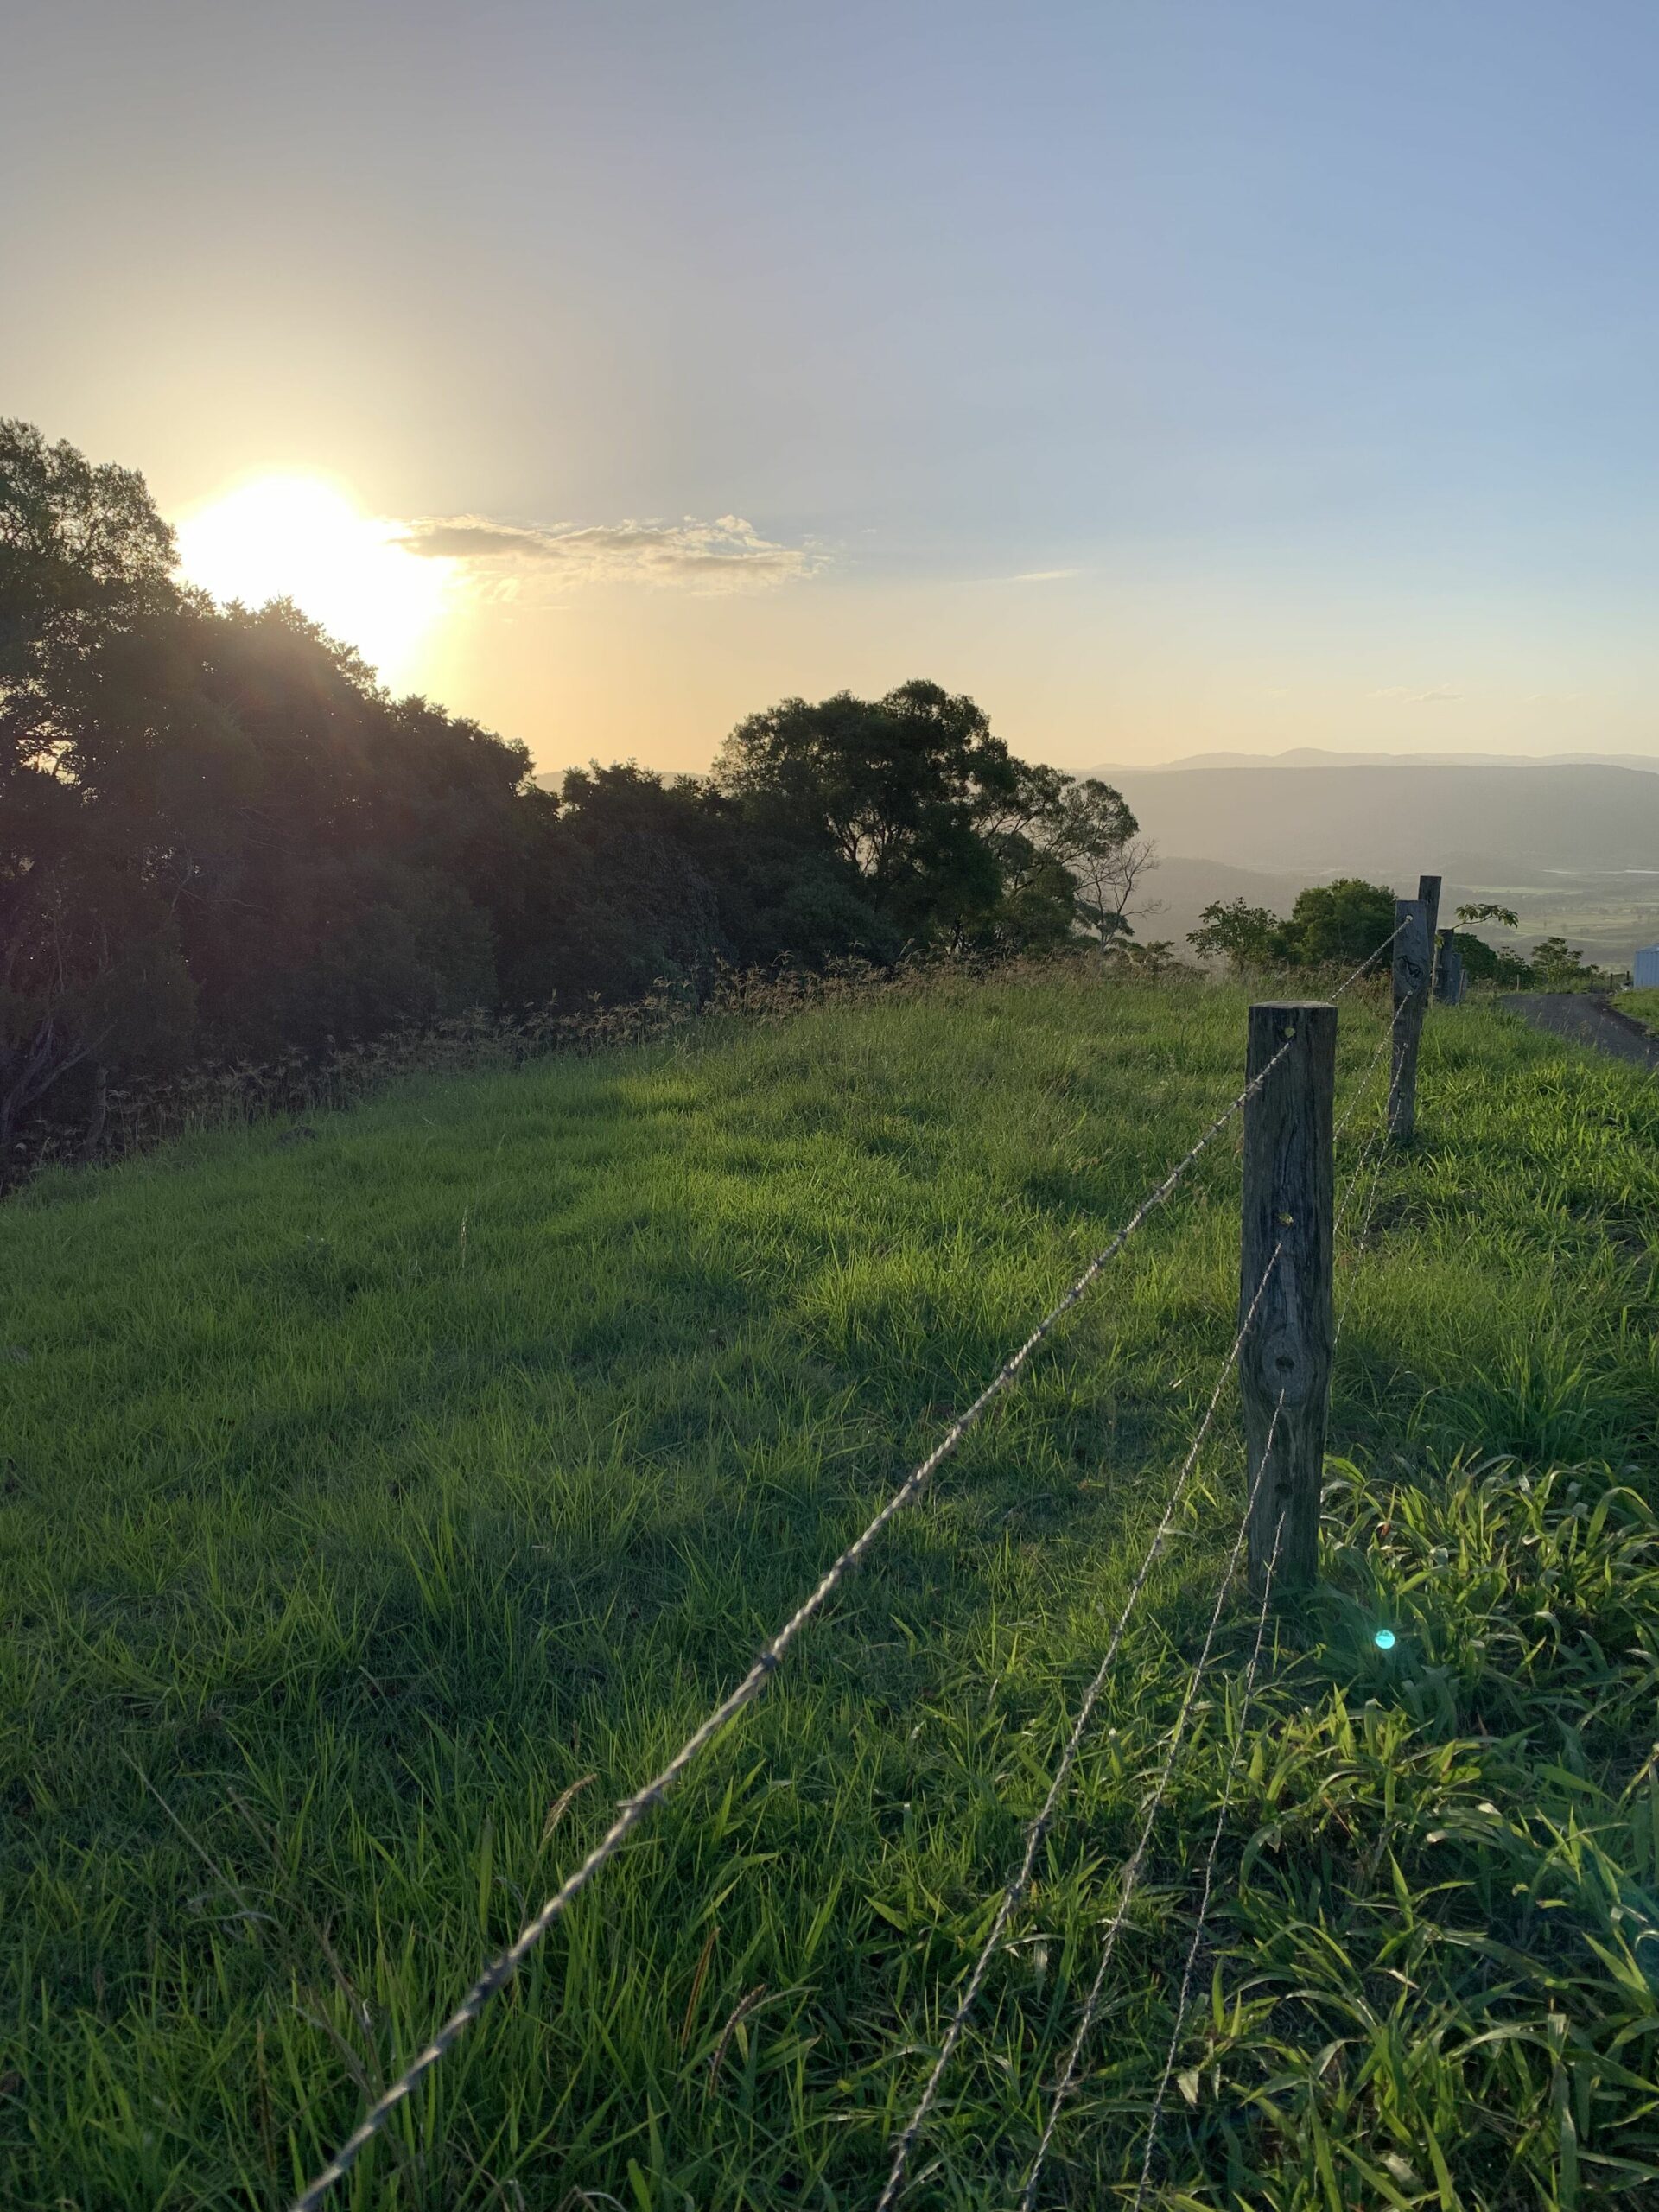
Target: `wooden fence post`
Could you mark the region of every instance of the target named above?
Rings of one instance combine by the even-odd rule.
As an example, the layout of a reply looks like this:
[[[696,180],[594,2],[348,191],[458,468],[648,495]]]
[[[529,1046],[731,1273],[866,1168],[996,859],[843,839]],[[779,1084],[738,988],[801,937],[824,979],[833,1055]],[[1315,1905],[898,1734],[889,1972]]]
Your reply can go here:
[[[1424,1010],[1428,993],[1432,957],[1425,901],[1403,899],[1395,901],[1396,934],[1394,944],[1392,979],[1394,1016],[1388,1121],[1390,1137],[1395,1143],[1409,1143],[1414,1129],[1416,1065]]]
[[[1451,1005],[1460,1004],[1463,994],[1463,965],[1461,955],[1455,943],[1455,932],[1449,929],[1439,931],[1439,948],[1435,968],[1433,995],[1438,1001]]]
[[[1422,874],[1420,878],[1417,898],[1427,908],[1427,925],[1429,942],[1432,947],[1437,940],[1439,908],[1443,879],[1439,875]]]
[[[1443,879],[1439,875],[1420,874],[1417,895],[1427,909],[1427,928],[1431,962],[1431,995],[1439,996],[1439,967],[1440,939],[1437,920]]]
[[[1334,1331],[1332,1303],[1332,1114],[1338,1014],[1334,1004],[1300,1001],[1256,1004],[1249,1007],[1247,1076],[1254,1079],[1287,1043],[1286,1056],[1244,1108],[1239,1370],[1248,1451],[1249,1576],[1259,1593],[1273,1561],[1273,1580],[1288,1588],[1306,1587],[1316,1579],[1320,1495]]]

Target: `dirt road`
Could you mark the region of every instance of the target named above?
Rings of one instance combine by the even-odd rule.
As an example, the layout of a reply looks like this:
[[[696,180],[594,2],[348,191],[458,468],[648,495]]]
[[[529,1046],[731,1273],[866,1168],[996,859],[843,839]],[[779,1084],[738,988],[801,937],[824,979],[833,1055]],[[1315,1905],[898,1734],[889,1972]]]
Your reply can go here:
[[[1601,995],[1587,993],[1519,993],[1503,995],[1498,1003],[1536,1026],[1573,1042],[1593,1047],[1655,1071],[1659,1069],[1659,1041],[1643,1035],[1630,1021],[1612,1013]]]

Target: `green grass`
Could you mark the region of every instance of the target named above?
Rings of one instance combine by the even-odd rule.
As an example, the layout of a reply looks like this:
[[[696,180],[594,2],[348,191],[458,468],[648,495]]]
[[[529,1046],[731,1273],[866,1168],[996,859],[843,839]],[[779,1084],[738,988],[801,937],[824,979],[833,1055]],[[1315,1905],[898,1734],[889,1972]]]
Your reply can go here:
[[[1612,1002],[1619,1011],[1630,1015],[1644,1025],[1651,1032],[1659,1033],[1659,988],[1626,988],[1618,994]]]
[[[1239,1081],[1244,1001],[1230,989],[1111,988],[1064,979],[957,988],[513,1075],[410,1084],[286,1145],[276,1125],[200,1137],[113,1170],[48,1177],[0,1213],[0,1660],[8,1723],[0,1775],[0,2202],[35,2207],[276,2207],[305,2179],[502,1942],[725,1687],[879,1499]],[[1415,1152],[1383,1166],[1365,1248],[1342,1234],[1325,1595],[1276,1618],[1228,1820],[1210,1936],[1155,2168],[1165,2206],[1560,2208],[1659,2199],[1659,1467],[1654,1342],[1659,1100],[1638,1076],[1471,1007],[1430,1015]],[[1214,1149],[745,1716],[440,2068],[335,2201],[363,2208],[868,2206],[1230,1337],[1236,1287],[1236,1147]],[[1025,2171],[1242,1501],[1230,1403],[925,2145],[909,2202],[1006,2209]],[[1232,1605],[1043,2201],[1093,2206],[1137,2171],[1206,1845],[1234,1745],[1252,1609]],[[1342,1084],[1370,1058],[1377,1015],[1344,1001]],[[1376,1124],[1374,1100],[1350,1124],[1339,1175]]]

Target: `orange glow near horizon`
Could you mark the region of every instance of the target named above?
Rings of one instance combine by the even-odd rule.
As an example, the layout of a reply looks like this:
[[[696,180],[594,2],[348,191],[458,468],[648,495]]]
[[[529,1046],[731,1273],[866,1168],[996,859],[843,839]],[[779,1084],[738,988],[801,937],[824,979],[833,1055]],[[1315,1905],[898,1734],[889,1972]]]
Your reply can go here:
[[[345,489],[322,476],[297,472],[259,474],[209,499],[176,524],[180,572],[222,602],[235,599],[255,607],[275,597],[289,597],[330,633],[353,646],[394,690],[410,683],[451,596],[453,563],[412,554],[402,542],[402,525],[365,514]]]

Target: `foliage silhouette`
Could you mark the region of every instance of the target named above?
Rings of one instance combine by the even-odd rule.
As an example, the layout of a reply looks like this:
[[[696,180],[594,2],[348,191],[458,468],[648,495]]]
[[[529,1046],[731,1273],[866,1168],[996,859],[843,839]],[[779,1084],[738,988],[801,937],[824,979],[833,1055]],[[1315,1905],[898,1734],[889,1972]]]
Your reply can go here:
[[[203,1062],[329,1054],[345,1043],[462,1016],[640,1000],[663,978],[705,994],[719,969],[895,961],[918,947],[1013,954],[1122,934],[1151,852],[1119,793],[1018,760],[972,700],[915,680],[876,700],[788,701],[739,725],[712,779],[658,777],[630,763],[570,772],[556,796],[534,782],[528,750],[419,697],[392,698],[362,660],[287,602],[221,607],[175,582],[174,537],[137,472],[95,464],[21,422],[0,429],[0,1156],[11,1168],[41,1117],[101,1128],[107,1091]]]

